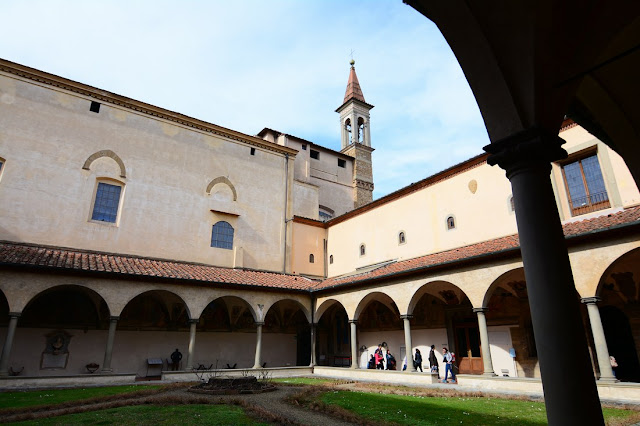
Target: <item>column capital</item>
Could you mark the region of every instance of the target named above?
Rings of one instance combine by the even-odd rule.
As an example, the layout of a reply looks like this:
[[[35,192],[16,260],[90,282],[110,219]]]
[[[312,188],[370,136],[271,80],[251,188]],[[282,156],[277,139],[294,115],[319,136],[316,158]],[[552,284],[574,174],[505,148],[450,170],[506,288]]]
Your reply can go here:
[[[257,326],[262,326],[266,323],[263,321],[256,321],[255,324]]]
[[[9,317],[11,317],[20,318],[22,313],[20,312],[9,312]]]
[[[121,316],[110,316],[109,319],[111,321],[117,321],[115,322],[119,321],[120,317]]]
[[[489,310],[488,307],[478,307],[476,308],[472,308],[472,311],[475,313],[484,313],[488,311]]]
[[[581,303],[586,304],[596,304],[601,301],[601,298],[596,296],[592,297],[589,297],[581,298]]]
[[[400,319],[405,320],[405,319],[409,320],[413,318],[413,315],[407,314],[405,315],[400,315]]]
[[[531,127],[494,142],[482,148],[491,155],[487,158],[487,163],[492,166],[497,164],[507,172],[507,176],[522,168],[535,166],[548,168],[551,162],[557,160],[567,158],[567,152],[560,146],[566,142],[558,136],[550,133],[545,129],[539,126],[535,125]]]
[[[199,322],[199,318],[195,318],[193,319],[189,319],[188,322],[190,324],[198,324]]]
[[[356,319],[351,319],[347,321],[350,323],[348,324],[357,324],[358,322],[358,320]]]

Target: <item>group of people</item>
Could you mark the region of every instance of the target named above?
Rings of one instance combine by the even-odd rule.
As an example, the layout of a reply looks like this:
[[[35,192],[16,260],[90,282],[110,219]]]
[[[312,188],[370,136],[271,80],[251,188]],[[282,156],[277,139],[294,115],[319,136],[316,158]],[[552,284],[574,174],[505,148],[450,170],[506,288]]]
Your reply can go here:
[[[456,383],[456,378],[454,368],[458,368],[455,364],[455,354],[448,351],[447,347],[443,347],[443,362],[445,366],[445,375],[442,383],[449,383],[448,380],[449,374],[451,376],[452,383]],[[435,345],[431,345],[428,359],[431,373],[439,373],[439,366],[435,350]],[[413,361],[414,369],[423,372],[422,366],[423,360],[420,350],[416,349]],[[406,370],[406,365],[402,368]]]
[[[395,357],[391,353],[391,351],[387,349],[386,354],[383,351],[383,345],[379,344],[373,355],[369,359],[367,367],[369,369],[392,370],[396,370],[397,363]]]
[[[396,359],[387,348],[386,355],[383,350],[383,344],[379,344],[377,348],[370,357],[367,365],[367,369],[396,370]],[[443,349],[443,363],[445,366],[445,374],[443,383],[449,383],[448,379],[451,375],[451,383],[456,383],[456,377],[454,369],[458,367],[455,364],[455,354],[449,352],[445,346]],[[430,352],[428,358],[431,373],[439,373],[439,365],[435,350],[435,345],[431,345]],[[423,360],[420,350],[416,348],[413,363],[414,369],[423,372],[422,366]],[[407,358],[405,357],[402,370],[406,370],[407,366]]]

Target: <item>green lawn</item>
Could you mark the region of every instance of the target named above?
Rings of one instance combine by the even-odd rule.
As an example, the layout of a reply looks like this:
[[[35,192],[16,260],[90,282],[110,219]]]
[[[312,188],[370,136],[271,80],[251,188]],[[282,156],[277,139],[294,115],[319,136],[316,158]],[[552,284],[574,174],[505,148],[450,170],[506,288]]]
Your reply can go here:
[[[465,424],[472,425],[492,425],[496,424],[539,425],[547,424],[545,407],[543,403],[519,400],[511,400],[482,397],[440,397],[406,396],[358,392],[338,391],[323,393],[320,400],[326,404],[334,404],[367,418],[376,421],[396,422],[400,424],[423,425]],[[617,409],[604,409],[605,420],[615,417],[626,417],[637,412]]]
[[[141,386],[130,385],[126,386],[100,387],[93,387],[70,389],[63,389],[30,391],[8,392],[0,393],[0,409],[27,407],[42,405],[56,404],[68,401],[73,401],[97,397],[101,397],[119,394],[133,393],[151,389],[157,389],[163,387],[158,385],[149,385]]]
[[[336,380],[329,379],[325,379],[302,377],[293,377],[289,378],[276,378],[271,381],[275,383],[280,383],[296,385],[320,385],[333,382]]]
[[[194,424],[225,425],[261,425],[265,423],[257,423],[245,414],[243,409],[237,406],[221,405],[191,405],[161,406],[146,405],[142,406],[131,406],[85,413],[68,415],[31,421],[14,423],[24,425],[67,425],[71,424],[78,425],[84,424],[89,425],[140,425],[173,424],[189,425]]]

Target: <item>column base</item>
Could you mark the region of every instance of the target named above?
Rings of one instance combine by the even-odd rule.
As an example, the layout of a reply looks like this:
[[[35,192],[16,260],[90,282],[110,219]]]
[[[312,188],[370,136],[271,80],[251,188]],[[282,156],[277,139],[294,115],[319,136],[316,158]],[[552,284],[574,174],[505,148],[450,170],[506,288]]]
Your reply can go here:
[[[254,366],[250,368],[254,369],[258,369],[263,368],[259,365],[254,365]]]
[[[102,374],[111,374],[113,373],[113,369],[109,368],[110,369],[101,369],[100,372]]]
[[[483,376],[488,377],[497,377],[498,375],[494,372],[485,372],[484,371]]]
[[[609,384],[612,383],[616,383],[620,382],[617,378],[613,377],[599,377],[601,378],[597,379],[597,383],[605,383]]]

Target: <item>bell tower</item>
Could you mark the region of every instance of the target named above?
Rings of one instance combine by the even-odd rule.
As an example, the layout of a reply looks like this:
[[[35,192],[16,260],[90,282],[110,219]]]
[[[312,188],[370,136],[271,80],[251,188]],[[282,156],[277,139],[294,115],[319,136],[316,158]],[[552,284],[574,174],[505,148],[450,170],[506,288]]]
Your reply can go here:
[[[355,60],[350,60],[351,67],[343,104],[336,110],[340,115],[341,143],[341,152],[355,158],[353,170],[354,206],[356,208],[371,202],[374,186],[372,168],[371,153],[375,150],[371,147],[370,126],[370,116],[369,112],[374,106],[366,103],[355,70]]]

